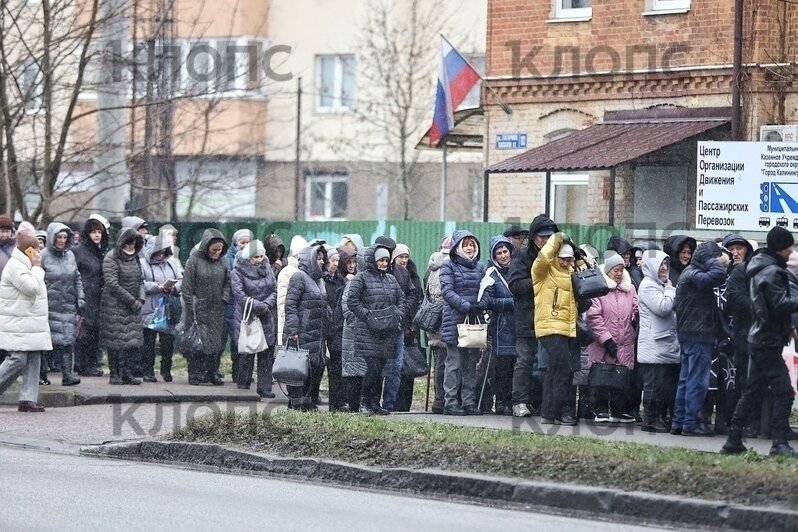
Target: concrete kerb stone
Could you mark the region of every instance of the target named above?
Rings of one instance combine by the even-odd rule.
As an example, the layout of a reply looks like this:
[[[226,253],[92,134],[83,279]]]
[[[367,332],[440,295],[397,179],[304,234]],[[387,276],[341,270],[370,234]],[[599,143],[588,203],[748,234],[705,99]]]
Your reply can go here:
[[[535,509],[575,510],[584,515],[615,516],[685,526],[764,531],[775,530],[795,530],[798,526],[798,512],[775,508],[759,508],[706,500],[593,487],[529,481],[473,474],[448,472],[431,469],[381,468],[309,458],[285,458],[230,449],[215,444],[149,441],[83,447],[80,454],[98,457],[196,466],[205,470],[214,469],[229,472],[250,472],[313,481],[322,481],[371,489],[391,490],[475,500],[485,504],[512,504]]]

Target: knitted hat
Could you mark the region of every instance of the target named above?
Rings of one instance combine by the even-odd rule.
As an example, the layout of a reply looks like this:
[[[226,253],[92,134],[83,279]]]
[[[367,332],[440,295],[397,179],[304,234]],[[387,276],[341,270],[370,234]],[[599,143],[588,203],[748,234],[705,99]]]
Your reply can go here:
[[[623,257],[616,252],[614,252],[605,254],[605,261],[602,267],[605,274],[609,274],[610,271],[616,266],[625,264]]]
[[[245,260],[249,260],[252,256],[259,255],[265,255],[265,247],[263,243],[259,240],[253,240],[249,242],[249,243],[241,252],[241,257]]]
[[[386,258],[390,258],[390,253],[386,248],[382,247],[377,247],[375,250],[374,254],[374,258],[375,262],[380,260],[381,259]]]
[[[569,244],[563,244],[559,250],[558,257],[563,258],[575,258],[573,247]]]
[[[780,226],[775,226],[768,232],[766,241],[767,243],[767,249],[772,252],[777,252],[794,246],[795,242],[794,238],[790,231]]]
[[[38,239],[34,236],[26,232],[18,235],[17,236],[16,248],[23,252],[27,249],[30,248],[37,250],[39,249],[39,243]]]
[[[36,231],[35,227],[31,223],[26,221],[22,221],[19,225],[17,232],[20,233],[27,233],[31,235],[35,235]]]
[[[253,232],[248,229],[239,229],[233,234],[232,243],[234,246],[238,244],[238,240],[246,235],[251,241],[254,237]]]
[[[339,252],[337,248],[329,244],[324,244],[324,248],[327,253],[328,261],[333,257],[339,255]]]
[[[10,216],[3,213],[0,217],[0,229],[14,230],[15,228],[13,221]]]
[[[401,255],[406,254],[410,257],[410,250],[408,246],[402,243],[398,243],[392,254],[391,258],[391,262],[395,261],[397,257]]]

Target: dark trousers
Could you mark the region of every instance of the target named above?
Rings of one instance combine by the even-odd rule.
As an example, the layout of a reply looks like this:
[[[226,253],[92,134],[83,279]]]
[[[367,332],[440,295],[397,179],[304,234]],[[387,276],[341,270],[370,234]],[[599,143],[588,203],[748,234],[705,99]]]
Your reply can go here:
[[[366,357],[367,370],[362,382],[361,395],[361,405],[365,405],[371,408],[375,408],[379,406],[380,399],[382,390],[383,372],[387,360],[379,357]]]
[[[84,323],[79,336],[76,341],[75,348],[75,366],[76,370],[82,373],[95,369],[99,369],[102,364],[102,352],[99,346],[99,327],[89,327]]]
[[[345,405],[347,401],[344,379],[342,375],[342,354],[340,349],[331,349],[328,347],[330,355],[328,361],[329,406],[331,411]]]
[[[287,390],[290,401],[290,406],[296,407],[299,406],[306,406],[312,403],[312,396],[313,390],[318,390],[323,376],[324,369],[323,358],[319,358],[311,355],[310,373],[303,386],[287,386]]]
[[[434,373],[434,395],[433,408],[438,408],[443,409],[445,400],[444,395],[443,383],[445,372],[445,364],[447,351],[445,347],[432,347],[435,368]]]
[[[257,359],[257,390],[259,394],[268,393],[272,393],[272,385],[273,381],[272,370],[274,362],[274,345],[257,354],[249,354],[239,353],[238,356],[237,386],[249,388],[253,379],[253,373],[255,369],[255,362]]]
[[[531,383],[533,368],[536,360],[538,348],[538,339],[531,337],[520,337],[516,339],[516,355],[513,372],[512,385],[512,404],[527,404],[531,403],[530,396]]]
[[[622,414],[627,413],[627,392],[612,392],[599,388],[590,388],[590,403],[595,414],[610,414],[614,417],[618,417]]]
[[[658,419],[665,425],[672,415],[674,408],[676,390],[678,383],[680,368],[679,364],[638,364],[638,370],[643,382],[643,420],[646,425],[654,425]]]
[[[174,335],[145,328],[143,330],[144,342],[141,350],[142,356],[142,369],[144,376],[154,376],[154,369],[156,354],[156,339],[158,343],[158,353],[161,357],[160,375],[163,375],[171,371],[174,348]]]
[[[729,426],[737,404],[741,398],[743,392],[748,386],[748,377],[750,360],[748,343],[737,342],[734,360],[735,372],[735,385],[733,390],[727,396],[727,410],[731,411],[728,421]],[[746,428],[759,434],[763,409],[761,403],[752,405],[749,416],[746,422]],[[767,419],[771,417],[768,414]]]
[[[747,385],[740,400],[737,405],[732,420],[733,430],[742,431],[752,409],[756,407],[768,393],[768,386],[770,386],[773,400],[771,424],[771,430],[774,442],[782,442],[786,440],[789,430],[789,417],[794,396],[794,392],[790,381],[789,372],[783,359],[781,347],[767,347],[750,345],[751,358]]]
[[[547,368],[543,383],[543,393],[542,416],[548,418],[559,418],[565,415],[573,415],[573,404],[574,396],[572,383],[573,373],[571,365],[571,347],[574,342],[571,338],[560,335],[550,335],[538,339],[547,352]],[[514,403],[515,401],[515,385],[514,387]]]
[[[412,406],[413,394],[415,383],[415,378],[405,375],[401,375],[399,385],[399,387],[393,411],[402,412],[409,412]]]
[[[496,362],[495,369],[495,385],[494,389],[496,406],[508,407],[512,407],[513,402],[512,397],[513,388],[514,370],[516,363],[516,356],[510,356],[500,355],[495,358]]]
[[[343,377],[345,403],[348,405],[351,412],[357,412],[359,409],[363,377]]]

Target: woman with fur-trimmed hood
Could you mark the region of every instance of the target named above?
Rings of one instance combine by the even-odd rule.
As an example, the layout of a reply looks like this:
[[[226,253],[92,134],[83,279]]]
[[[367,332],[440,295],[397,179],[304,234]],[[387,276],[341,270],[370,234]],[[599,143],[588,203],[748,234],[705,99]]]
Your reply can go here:
[[[594,342],[588,346],[588,367],[595,363],[621,364],[630,370],[634,370],[636,333],[633,323],[638,318],[638,307],[637,294],[625,265],[625,259],[615,251],[606,256],[602,269],[610,289],[608,294],[592,300],[592,304],[586,314],[587,322],[595,338]],[[607,422],[613,419],[625,423],[634,422],[635,417],[627,412],[627,406],[623,393],[609,395],[593,388],[592,392],[592,402],[596,422]],[[610,405],[613,411],[610,418]]]

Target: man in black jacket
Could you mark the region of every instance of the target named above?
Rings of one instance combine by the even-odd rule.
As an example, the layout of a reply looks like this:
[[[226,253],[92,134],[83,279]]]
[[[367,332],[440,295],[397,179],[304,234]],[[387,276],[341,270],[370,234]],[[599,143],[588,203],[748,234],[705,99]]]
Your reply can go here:
[[[787,440],[789,429],[789,417],[794,394],[787,368],[782,356],[783,347],[795,332],[792,321],[792,313],[798,311],[798,294],[791,294],[788,276],[786,269],[787,260],[794,247],[794,239],[789,230],[776,226],[767,234],[767,247],[752,258],[746,270],[749,279],[753,313],[753,321],[748,338],[750,349],[750,363],[748,384],[735,410],[727,441],[721,452],[733,454],[745,452],[746,448],[742,441],[742,431],[752,406],[760,401],[770,386],[773,399],[772,420],[773,445],[770,450],[770,455],[798,457],[798,452],[791,447]]]
[[[513,255],[509,269],[508,284],[513,295],[514,305],[516,348],[517,356],[513,372],[512,395],[513,415],[517,417],[527,417],[532,415],[529,405],[532,368],[537,354],[537,342],[534,329],[534,308],[531,267],[539,252],[550,236],[559,230],[556,224],[545,214],[537,215],[530,225],[528,245]]]

